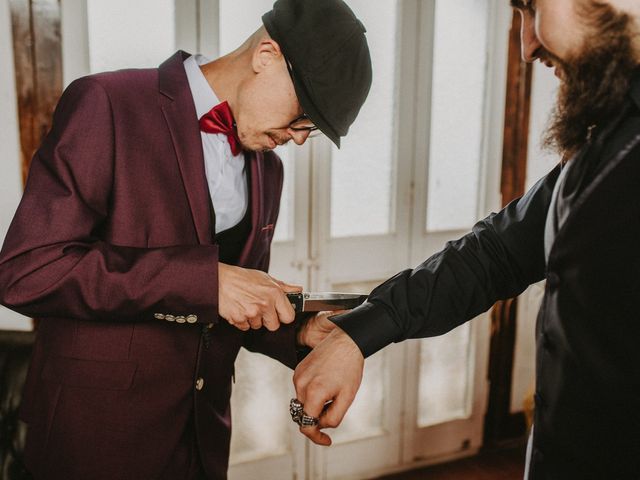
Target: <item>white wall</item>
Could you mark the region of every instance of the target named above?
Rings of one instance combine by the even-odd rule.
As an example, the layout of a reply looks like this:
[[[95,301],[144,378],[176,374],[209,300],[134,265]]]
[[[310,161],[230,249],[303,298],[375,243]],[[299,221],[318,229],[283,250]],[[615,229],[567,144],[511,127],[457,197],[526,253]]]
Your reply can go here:
[[[17,108],[15,88],[14,65],[12,45],[11,26],[8,0],[0,0],[0,66],[0,129],[0,148],[2,172],[0,176],[0,235],[3,240],[21,196],[21,190],[19,131],[17,120]],[[0,307],[0,329],[16,329],[23,330],[32,328],[30,320],[3,307]]]

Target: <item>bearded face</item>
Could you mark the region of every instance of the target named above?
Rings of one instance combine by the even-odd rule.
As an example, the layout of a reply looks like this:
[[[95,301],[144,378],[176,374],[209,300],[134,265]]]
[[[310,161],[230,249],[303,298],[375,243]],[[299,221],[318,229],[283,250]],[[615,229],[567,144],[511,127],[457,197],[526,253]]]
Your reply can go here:
[[[557,102],[548,128],[544,137],[545,146],[565,156],[573,155],[584,145],[591,129],[595,126],[605,125],[616,116],[624,105],[634,71],[638,67],[637,54],[634,50],[634,40],[633,23],[629,16],[618,12],[608,5],[593,0],[579,7],[579,13],[590,34],[586,36],[586,40],[580,52],[570,58],[562,60],[548,53],[545,54],[552,62],[559,66],[559,74],[561,81]]]

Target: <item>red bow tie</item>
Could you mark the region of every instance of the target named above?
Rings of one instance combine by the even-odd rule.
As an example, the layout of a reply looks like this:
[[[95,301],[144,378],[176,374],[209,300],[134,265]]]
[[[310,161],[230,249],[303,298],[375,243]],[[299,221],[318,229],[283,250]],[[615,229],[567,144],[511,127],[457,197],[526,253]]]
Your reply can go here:
[[[214,107],[207,113],[200,118],[199,122],[200,130],[211,134],[220,133],[226,135],[233,155],[238,155],[242,150],[231,110],[227,102],[225,101]]]

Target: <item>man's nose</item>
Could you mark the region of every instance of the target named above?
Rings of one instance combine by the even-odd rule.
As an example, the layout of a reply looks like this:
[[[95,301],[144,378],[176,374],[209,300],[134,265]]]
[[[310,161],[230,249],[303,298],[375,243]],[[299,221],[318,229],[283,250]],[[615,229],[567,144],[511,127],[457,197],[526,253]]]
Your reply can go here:
[[[542,48],[542,45],[537,36],[535,30],[535,16],[531,13],[526,11],[521,13],[521,29],[520,33],[521,39],[521,52],[522,60],[528,63],[532,63],[537,59],[538,55]]]
[[[289,129],[288,132],[289,134],[293,140],[297,145],[301,145],[305,143],[305,142],[309,136],[310,132],[309,130],[297,130]]]

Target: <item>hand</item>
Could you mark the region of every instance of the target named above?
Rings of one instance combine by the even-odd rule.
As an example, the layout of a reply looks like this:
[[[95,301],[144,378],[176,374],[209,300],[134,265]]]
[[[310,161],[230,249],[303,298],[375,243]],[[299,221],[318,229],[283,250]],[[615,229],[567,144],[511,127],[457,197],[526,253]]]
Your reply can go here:
[[[353,340],[341,329],[336,327],[329,334],[297,367],[294,374],[293,380],[298,400],[304,404],[304,410],[307,415],[319,418],[319,425],[311,427],[301,427],[300,431],[316,444],[327,446],[331,445],[331,438],[320,430],[326,428],[336,428],[340,423],[354,399],[362,380],[364,364],[364,359],[360,350]]]
[[[331,316],[346,312],[343,310],[338,311],[329,311],[319,312],[307,319],[297,333],[297,344],[303,346],[314,348],[325,339],[328,334],[336,328],[336,324],[329,319]]]
[[[285,293],[300,292],[303,287],[287,284],[274,278],[262,271],[242,268],[219,263],[218,278],[219,292],[218,307],[219,315],[232,325],[244,331],[265,327],[271,331],[277,330],[281,323],[288,324],[294,321],[295,312]]]

